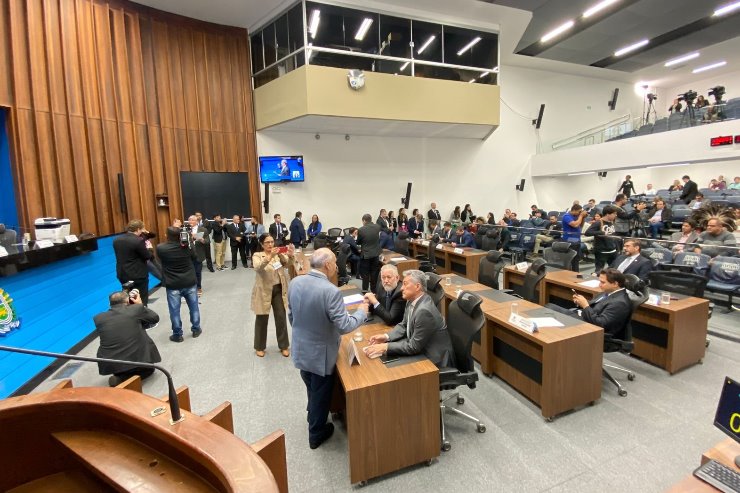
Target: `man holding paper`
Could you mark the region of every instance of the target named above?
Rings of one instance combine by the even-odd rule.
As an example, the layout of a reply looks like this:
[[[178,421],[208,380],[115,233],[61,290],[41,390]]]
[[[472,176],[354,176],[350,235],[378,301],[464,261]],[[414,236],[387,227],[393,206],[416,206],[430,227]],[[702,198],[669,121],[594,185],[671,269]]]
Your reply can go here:
[[[364,348],[366,355],[371,358],[377,358],[386,353],[390,356],[403,356],[423,354],[439,367],[447,367],[454,366],[454,354],[449,334],[444,320],[431,298],[426,292],[426,277],[424,273],[418,270],[409,270],[404,273],[402,288],[402,294],[407,303],[402,321],[398,324],[388,333],[375,335],[370,338],[370,345]]]

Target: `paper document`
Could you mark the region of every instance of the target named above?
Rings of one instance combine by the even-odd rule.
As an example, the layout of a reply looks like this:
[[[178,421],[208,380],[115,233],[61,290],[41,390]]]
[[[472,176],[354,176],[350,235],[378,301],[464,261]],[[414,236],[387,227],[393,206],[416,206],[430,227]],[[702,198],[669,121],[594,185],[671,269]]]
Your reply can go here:
[[[350,295],[343,297],[344,303],[346,305],[354,304],[362,302],[364,298],[362,294],[352,294],[354,295]]]
[[[540,318],[530,318],[530,320],[536,324],[539,328],[548,327],[564,327],[564,324],[563,324],[554,318],[550,317],[542,317]]]
[[[390,261],[396,263],[394,262],[399,262],[409,260],[405,257],[401,256],[402,257],[398,257],[390,258]]]
[[[585,281],[578,283],[580,285],[592,288],[598,288],[601,282],[597,279],[593,279],[591,280]]]

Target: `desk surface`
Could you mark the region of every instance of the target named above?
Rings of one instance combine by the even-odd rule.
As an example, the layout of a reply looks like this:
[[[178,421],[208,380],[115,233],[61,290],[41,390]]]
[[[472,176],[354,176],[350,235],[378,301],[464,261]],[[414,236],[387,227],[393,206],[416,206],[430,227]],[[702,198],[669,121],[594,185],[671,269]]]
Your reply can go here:
[[[701,461],[702,465],[710,460],[714,460],[740,473],[740,469],[735,465],[734,460],[736,456],[740,455],[740,444],[729,437],[717,444],[712,448],[702,454]],[[718,490],[691,474],[670,488],[666,493],[706,493],[717,492]]]

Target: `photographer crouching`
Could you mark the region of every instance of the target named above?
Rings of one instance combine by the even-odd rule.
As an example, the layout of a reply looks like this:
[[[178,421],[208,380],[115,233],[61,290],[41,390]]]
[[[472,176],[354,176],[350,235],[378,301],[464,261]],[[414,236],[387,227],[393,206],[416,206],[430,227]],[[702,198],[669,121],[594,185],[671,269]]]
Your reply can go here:
[[[134,289],[129,293],[122,291],[112,293],[109,297],[110,309],[95,316],[94,321],[100,340],[100,346],[97,353],[98,358],[117,359],[147,363],[156,363],[162,360],[154,342],[146,332],[147,328],[153,327],[159,320],[158,314],[144,306],[138,290]],[[133,376],[138,374],[143,380],[153,374],[154,368],[98,362],[99,375],[112,375],[109,379],[109,385],[113,387]]]

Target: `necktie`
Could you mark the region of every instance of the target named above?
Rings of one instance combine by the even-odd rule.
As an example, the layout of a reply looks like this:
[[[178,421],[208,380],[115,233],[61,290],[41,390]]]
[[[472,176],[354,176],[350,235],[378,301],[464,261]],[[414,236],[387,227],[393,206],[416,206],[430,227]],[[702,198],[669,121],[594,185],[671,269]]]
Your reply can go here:
[[[408,303],[407,306],[406,332],[406,334],[407,339],[410,339],[411,335],[410,336],[411,330],[411,319],[414,308],[414,306],[412,303]]]
[[[621,272],[623,273],[630,264],[632,263],[633,259],[632,257],[627,257],[618,267],[617,269]]]
[[[392,293],[386,292],[385,305],[386,312],[390,310],[391,299]]]

